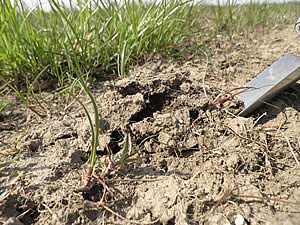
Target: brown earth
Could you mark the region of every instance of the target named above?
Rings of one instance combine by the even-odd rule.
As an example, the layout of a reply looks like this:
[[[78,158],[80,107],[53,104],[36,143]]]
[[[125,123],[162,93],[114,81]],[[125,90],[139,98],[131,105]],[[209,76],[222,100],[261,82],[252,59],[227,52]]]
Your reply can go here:
[[[19,158],[11,164],[7,172],[18,172],[23,174],[16,183],[9,188],[10,193],[0,200],[0,224],[137,224],[161,224],[165,225],[178,224],[236,225],[249,224],[300,224],[300,173],[299,169],[300,151],[299,85],[295,85],[275,98],[270,106],[262,106],[252,117],[246,118],[235,116],[241,109],[241,103],[235,99],[220,105],[211,104],[219,96],[224,96],[225,92],[241,86],[285,53],[294,53],[300,55],[300,39],[293,31],[293,25],[283,27],[276,27],[270,31],[237,36],[231,41],[224,36],[219,36],[211,43],[208,57],[196,57],[179,62],[172,62],[159,57],[154,58],[149,62],[132,70],[127,78],[102,82],[96,85],[94,92],[102,117],[100,122],[103,130],[98,153],[100,159],[97,174],[103,176],[107,185],[113,190],[113,194],[105,193],[102,185],[97,184],[88,192],[78,192],[80,177],[86,165],[90,140],[90,127],[83,110],[78,103],[54,94],[44,93],[45,117],[38,117],[22,105],[8,110],[0,116],[0,150],[3,158],[19,154]],[[108,155],[103,151],[106,145],[117,155],[122,152],[123,139],[126,134],[131,136],[132,149],[140,150],[133,160],[114,169],[108,166]],[[82,99],[92,112],[91,106],[87,98]]]

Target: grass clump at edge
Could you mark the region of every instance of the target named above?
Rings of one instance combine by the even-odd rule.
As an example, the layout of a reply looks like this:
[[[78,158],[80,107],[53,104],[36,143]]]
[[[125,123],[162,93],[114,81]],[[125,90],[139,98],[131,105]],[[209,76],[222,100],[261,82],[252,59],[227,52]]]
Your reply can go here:
[[[115,1],[107,2],[97,0],[91,1],[86,1],[77,0],[78,8],[70,9],[61,5],[55,0],[49,0],[51,11],[45,11],[40,8],[29,10],[21,1],[17,1],[13,4],[7,1],[1,3],[0,20],[1,25],[0,46],[0,77],[7,82],[12,80],[30,84],[39,73],[47,67],[48,68],[44,73],[44,77],[54,77],[58,82],[60,86],[64,86],[69,79],[68,73],[76,76],[76,71],[72,71],[75,65],[80,65],[81,71],[85,73],[96,67],[99,69],[97,73],[113,73],[124,76],[130,65],[135,65],[143,55],[153,52],[164,52],[181,42],[188,36],[186,21],[190,12],[190,3],[179,0],[162,1],[145,4],[141,1],[136,2],[128,0],[121,4]]]

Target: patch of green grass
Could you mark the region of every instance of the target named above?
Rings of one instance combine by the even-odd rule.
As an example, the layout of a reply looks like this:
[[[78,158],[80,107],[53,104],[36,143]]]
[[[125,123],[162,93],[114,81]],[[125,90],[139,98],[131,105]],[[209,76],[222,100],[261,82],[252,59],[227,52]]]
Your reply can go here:
[[[58,83],[60,88],[70,84],[70,76],[76,76],[76,71],[71,71],[75,64],[80,65],[82,71],[87,74],[91,71],[100,75],[112,74],[125,75],[129,68],[137,64],[145,55],[150,53],[171,54],[175,55],[182,54],[182,50],[179,46],[197,33],[207,33],[212,30],[212,35],[224,33],[230,36],[238,32],[246,30],[253,30],[258,26],[268,27],[293,21],[300,15],[300,4],[296,3],[274,4],[260,4],[253,2],[246,5],[238,5],[235,0],[228,0],[226,4],[211,6],[200,4],[195,5],[190,2],[181,0],[165,0],[148,3],[140,1],[126,0],[122,3],[117,1],[87,0],[76,0],[78,8],[67,8],[59,4],[57,0],[50,0],[51,11],[44,11],[40,8],[31,10],[17,0],[12,3],[5,1],[0,4],[0,79],[6,83],[16,82],[18,90],[31,83],[43,72],[41,77],[45,80],[54,78]]]
[[[96,67],[98,73],[103,74],[109,72],[124,76],[129,66],[135,65],[145,54],[155,52],[159,53],[166,52],[189,36],[187,20],[191,6],[186,2],[179,0],[165,0],[146,4],[140,1],[125,0],[122,4],[115,1],[89,0],[77,0],[78,8],[72,10],[59,4],[57,0],[50,0],[51,11],[46,12],[41,9],[29,10],[19,1],[14,1],[14,5],[8,1],[2,2],[0,6],[0,77],[8,82],[15,79],[20,83],[31,83],[39,73],[47,68],[44,72],[44,77],[56,77],[60,86],[64,86],[69,79],[69,75],[76,76],[72,70],[76,64],[81,66],[81,70],[86,73]]]
[[[198,18],[199,23],[204,25],[206,32],[210,31],[211,35],[220,34],[225,34],[231,37],[234,34],[242,32],[255,32],[257,28],[261,28],[268,29],[278,25],[291,24],[296,21],[300,14],[300,4],[295,2],[287,3],[268,3],[267,1],[263,3],[258,3],[255,1],[250,2],[249,4],[239,5],[236,0],[227,0],[224,5],[219,4],[215,5],[198,5],[193,9],[194,18]]]

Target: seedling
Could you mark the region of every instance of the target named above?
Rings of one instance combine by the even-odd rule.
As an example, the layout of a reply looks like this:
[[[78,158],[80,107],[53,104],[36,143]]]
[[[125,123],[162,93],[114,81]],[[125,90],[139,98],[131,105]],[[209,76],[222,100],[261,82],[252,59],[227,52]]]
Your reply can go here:
[[[133,150],[132,148],[132,144],[130,132],[127,132],[125,135],[123,142],[120,144],[123,145],[123,146],[120,152],[115,155],[114,156],[110,150],[107,150],[111,153],[109,155],[111,163],[112,163],[114,168],[117,168],[123,165],[126,165],[130,163],[131,162],[136,161],[136,157],[135,157],[140,151],[141,153],[141,149],[138,145],[137,150]]]
[[[92,137],[91,142],[91,151],[89,160],[89,164],[84,175],[81,180],[81,187],[77,190],[82,191],[87,191],[91,189],[95,183],[95,181],[96,181],[102,184],[105,189],[110,192],[112,192],[110,190],[102,179],[94,174],[97,158],[97,154],[96,154],[99,143],[100,123],[99,124],[100,116],[96,102],[94,97],[80,73],[78,73],[79,75],[79,79],[78,80],[82,88],[92,103],[93,109],[94,118],[94,122],[93,124],[92,117],[85,105],[80,99],[75,96],[74,95],[75,98],[83,108],[88,120],[91,130]]]
[[[94,97],[87,85],[82,76],[79,76],[78,80],[82,88],[89,98],[91,102],[93,107],[94,123],[93,122],[92,117],[87,108],[85,104],[77,97],[73,95],[76,100],[77,100],[84,110],[91,128],[92,139],[91,140],[91,151],[89,160],[89,164],[81,180],[81,185],[78,191],[83,192],[89,191],[97,182],[102,185],[105,191],[113,193],[111,189],[107,185],[104,180],[104,179],[99,176],[95,175],[95,171],[97,159],[97,148],[99,144],[99,135],[101,131],[99,122],[100,120],[100,114]],[[140,152],[140,148],[134,151],[132,149],[132,145],[130,133],[126,133],[126,134],[122,143],[123,147],[119,154],[114,155],[109,147],[106,148],[109,154],[109,158],[110,164],[106,167],[107,171],[111,169],[118,169],[122,165],[127,164],[136,159],[131,158]]]

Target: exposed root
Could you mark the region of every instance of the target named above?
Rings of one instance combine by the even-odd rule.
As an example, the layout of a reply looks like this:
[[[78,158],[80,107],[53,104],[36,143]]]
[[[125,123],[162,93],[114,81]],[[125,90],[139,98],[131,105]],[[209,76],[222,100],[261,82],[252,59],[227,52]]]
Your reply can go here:
[[[82,176],[80,188],[79,188],[75,191],[80,192],[86,192],[90,190],[96,184],[100,184],[103,186],[104,190],[109,192],[109,193],[113,194],[113,192],[108,186],[105,182],[104,179],[99,176],[93,174],[93,168],[90,166],[89,166],[84,176]]]
[[[235,96],[240,94],[250,89],[252,89],[252,87],[239,87],[241,88],[236,88],[226,92],[227,93],[221,94],[216,98],[212,101],[210,103],[214,105],[220,105],[229,100],[233,99],[234,96],[235,98]]]

